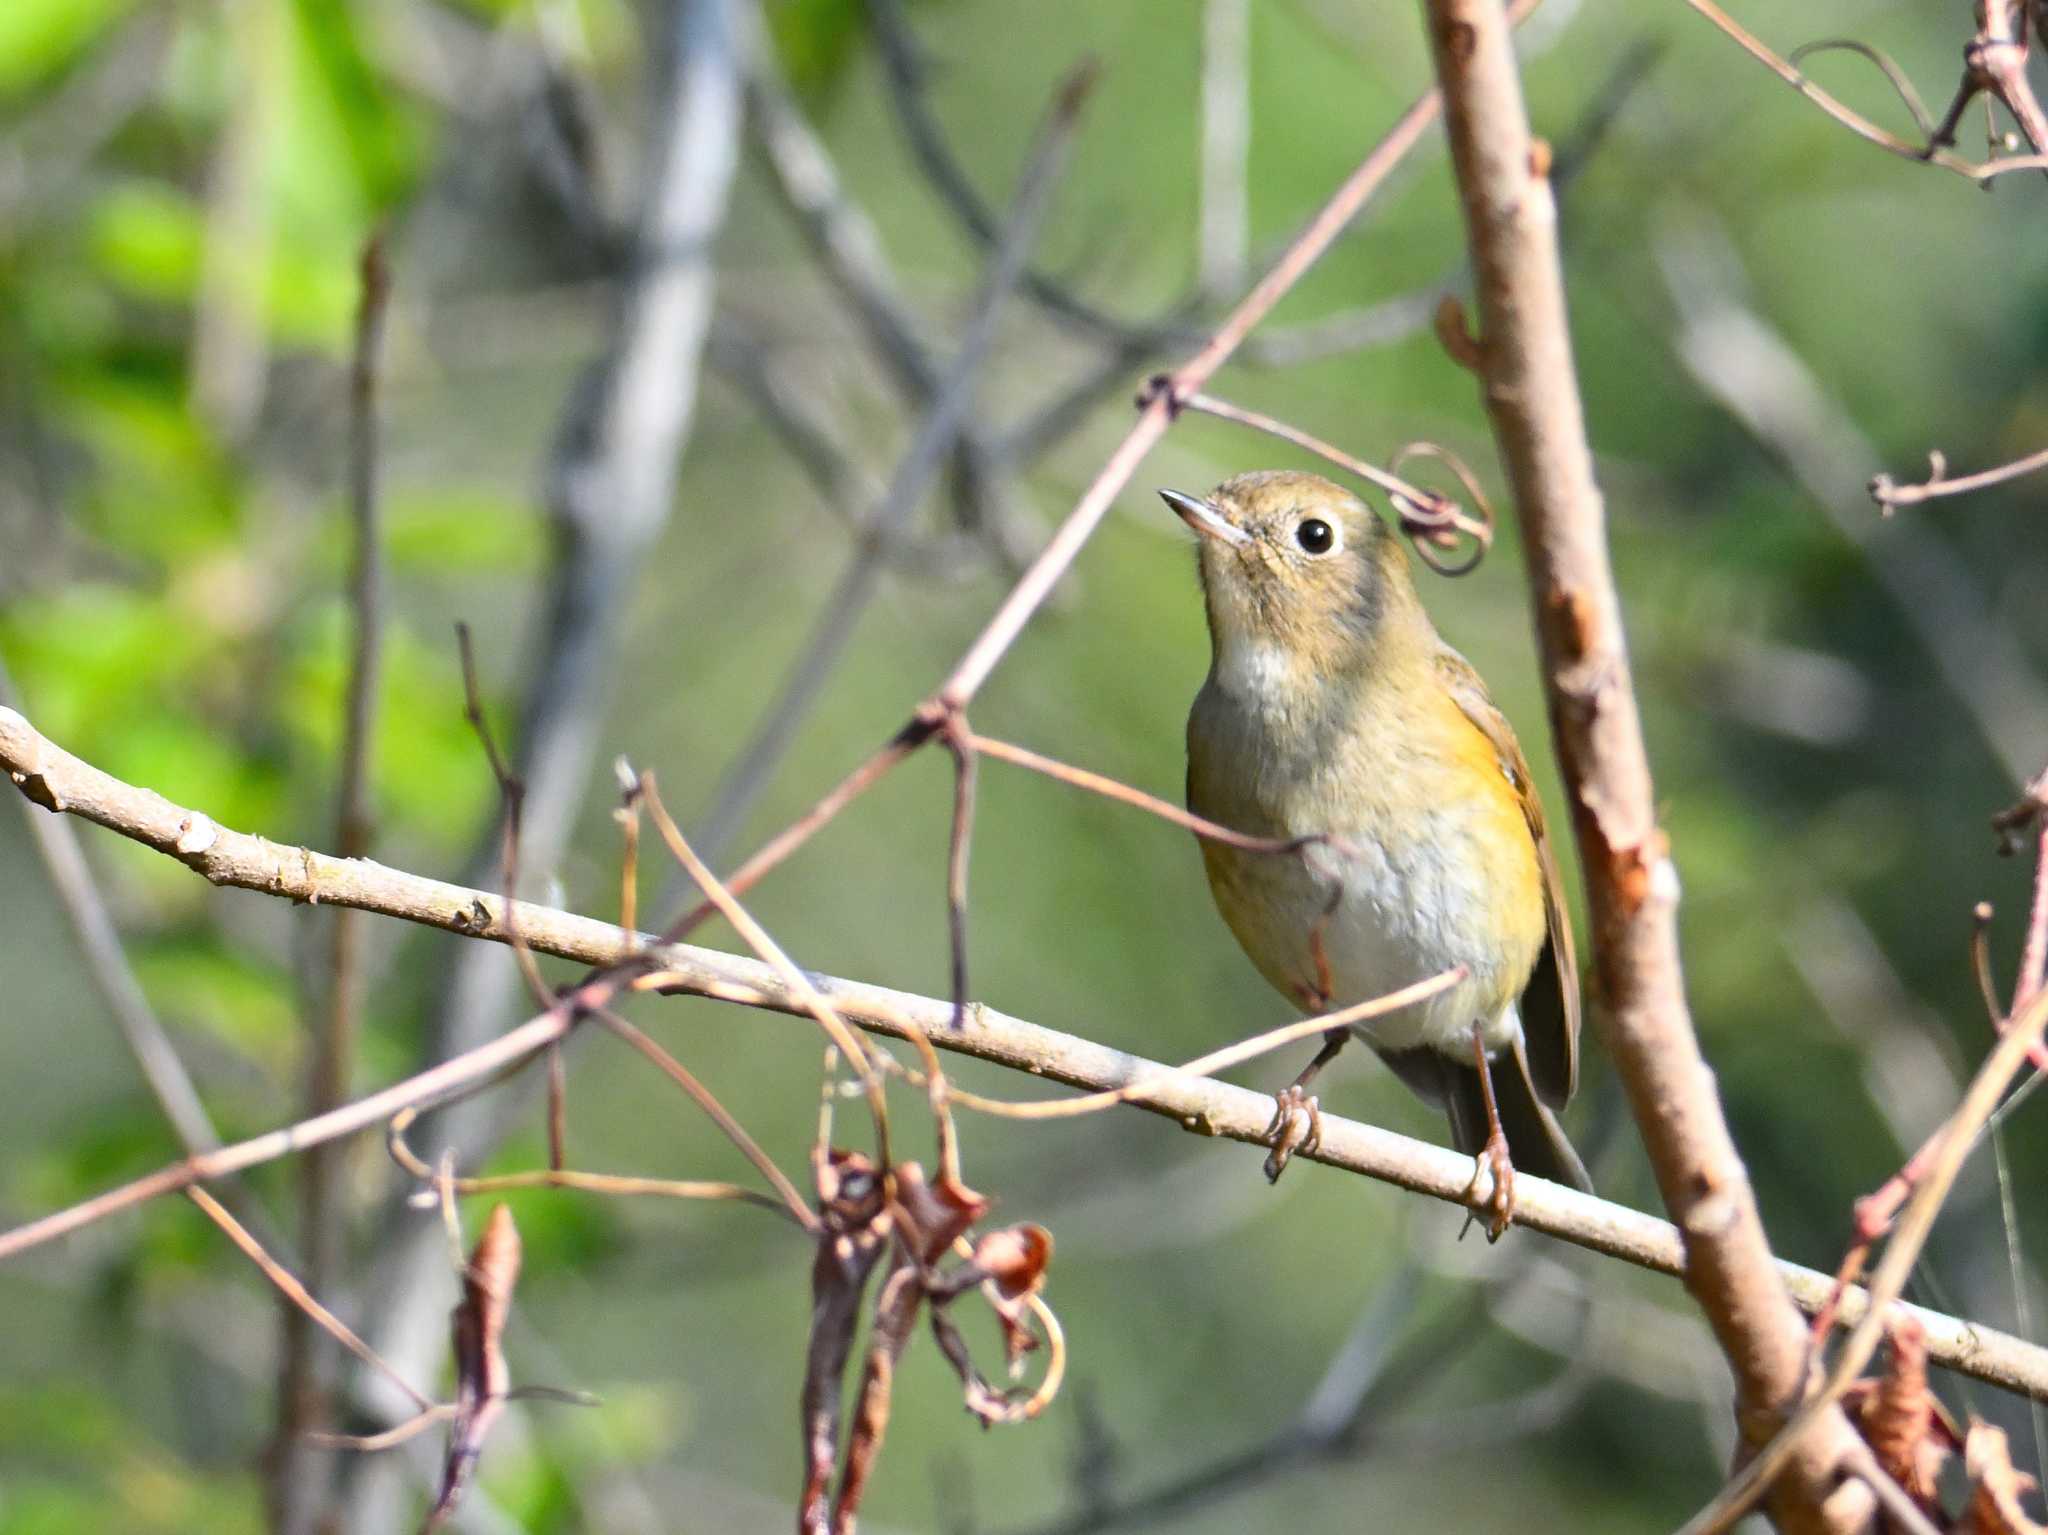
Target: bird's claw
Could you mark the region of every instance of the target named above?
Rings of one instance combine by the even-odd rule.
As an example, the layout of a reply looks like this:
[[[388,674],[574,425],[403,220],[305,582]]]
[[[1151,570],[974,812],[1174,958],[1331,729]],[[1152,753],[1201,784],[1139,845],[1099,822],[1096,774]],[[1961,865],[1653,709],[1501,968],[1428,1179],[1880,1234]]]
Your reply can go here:
[[[1312,1152],[1319,1146],[1322,1126],[1318,1099],[1305,1093],[1298,1083],[1276,1095],[1276,1111],[1266,1133],[1266,1139],[1271,1149],[1263,1167],[1269,1182],[1276,1182],[1297,1151]]]
[[[1512,1223],[1515,1204],[1513,1167],[1506,1138],[1497,1128],[1491,1134],[1476,1158],[1473,1179],[1468,1188],[1468,1199],[1475,1219],[1484,1212],[1489,1243],[1497,1242]],[[1482,1173],[1490,1174],[1490,1189],[1482,1201],[1478,1192]]]

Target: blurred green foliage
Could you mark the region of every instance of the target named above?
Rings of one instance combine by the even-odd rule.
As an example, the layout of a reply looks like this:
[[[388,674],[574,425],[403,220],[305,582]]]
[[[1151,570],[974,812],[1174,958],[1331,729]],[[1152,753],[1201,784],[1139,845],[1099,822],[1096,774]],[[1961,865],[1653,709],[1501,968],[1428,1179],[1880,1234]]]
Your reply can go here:
[[[28,714],[49,736],[108,771],[279,842],[329,843],[347,651],[344,374],[362,241],[388,227],[397,282],[383,397],[388,606],[375,857],[458,879],[494,803],[462,706],[450,621],[475,625],[494,717],[514,719],[552,559],[540,487],[576,373],[604,342],[611,290],[550,192],[535,144],[550,69],[582,89],[601,186],[628,213],[663,7],[615,0],[3,0],[0,15],[0,652]],[[1862,1025],[1879,1020],[1947,1059],[1974,1060],[1988,1035],[1962,955],[1971,903],[1996,901],[2001,969],[2011,965],[2026,870],[1991,859],[1985,818],[2013,789],[1852,544],[1686,373],[1659,250],[1707,227],[1746,272],[1747,292],[1899,473],[1939,445],[1959,468],[1997,462],[2048,436],[2048,270],[2031,183],[1984,193],[1857,145],[1679,8],[1647,0],[1583,0],[1532,26],[1528,84],[1539,129],[1561,144],[1605,100],[1619,110],[1563,204],[1577,340],[1663,802],[1686,884],[1686,952],[1696,1009],[1779,1249],[1824,1264],[1840,1250],[1850,1199],[1898,1161]],[[1515,1237],[1489,1258],[1449,1244],[1458,1216],[1305,1168],[1269,1194],[1249,1158],[1129,1113],[1062,1129],[970,1122],[968,1179],[1059,1238],[1051,1291],[1074,1345],[1074,1387],[1040,1424],[978,1436],[925,1340],[912,1347],[871,1513],[875,1528],[1027,1530],[1074,1506],[1077,1461],[1106,1461],[1118,1497],[1163,1484],[1290,1422],[1378,1287],[1411,1255],[1427,1270],[1390,1346],[1462,1316],[1476,1281],[1558,1253]],[[482,1493],[532,1531],[631,1528],[628,1506],[721,1528],[782,1527],[793,1491],[807,1257],[800,1240],[745,1210],[515,1195],[529,1256],[511,1347],[520,1378],[599,1391],[601,1409],[537,1408],[486,1455]],[[257,1529],[275,1322],[262,1281],[191,1208],[167,1201],[0,1270],[0,1532]],[[1327,1521],[1620,1531],[1667,1528],[1714,1479],[1725,1393],[1712,1361],[1590,1334],[1591,1379],[1535,1430],[1472,1453],[1473,1412],[1559,1377],[1559,1350],[1478,1322],[1442,1368],[1417,1371],[1385,1411],[1385,1444],[1188,1511],[1191,1532]],[[975,992],[1008,1011],[1173,1059],[1275,1022],[1278,1008],[1216,924],[1185,838],[1142,817],[990,764],[973,862]],[[932,106],[988,200],[1005,200],[1047,94],[1084,50],[1104,61],[1041,262],[1116,313],[1150,317],[1184,289],[1198,213],[1199,8],[1181,1],[917,4]],[[624,618],[599,755],[655,766],[678,813],[701,814],[847,562],[851,540],[738,390],[713,377],[692,430],[672,524]],[[1291,457],[1228,426],[1183,422],[977,703],[976,726],[1172,794],[1182,717],[1207,659],[1187,556],[1148,493]],[[98,1002],[13,811],[0,811],[0,1213],[9,1223],[87,1195],[176,1155]],[[306,917],[95,833],[85,839],[138,975],[229,1136],[294,1116],[318,945]],[[1251,248],[1276,249],[1416,91],[1426,65],[1412,8],[1277,0],[1253,7]],[[944,988],[945,763],[914,760],[760,892],[758,912],[805,964],[921,990]],[[904,153],[859,0],[768,0],[773,46],[944,353],[981,259]],[[865,466],[884,478],[913,426],[750,156],[718,252],[720,306],[795,368]],[[977,630],[1007,578],[987,567],[954,582],[892,580],[747,828],[771,831],[885,736]],[[1432,437],[1496,475],[1470,383],[1425,334],[1284,369],[1233,368],[1217,387],[1367,455]],[[816,1042],[802,1027],[696,1002],[641,1013],[794,1171],[815,1121]],[[1280,310],[1281,327],[1444,281],[1461,256],[1442,153],[1428,147]],[[638,1062],[593,1039],[570,1057],[576,1165],[661,1176],[747,1177],[741,1159]],[[1918,514],[2037,669],[2048,665],[2040,494],[2029,483]],[[1426,594],[1533,744],[1542,733],[1513,526],[1477,575]],[[360,1088],[416,1066],[455,940],[374,926]],[[1848,30],[1890,49],[1933,98],[1952,76],[1963,18],[1833,1],[1749,18],[1782,45]],[[2013,1326],[2006,1245],[1980,1183],[1936,1242],[1924,1298]],[[980,403],[998,425],[1051,396],[1089,360],[1085,344],[1018,300]],[[1128,418],[1117,394],[1019,485],[1038,524],[1061,515]],[[554,881],[579,910],[616,911],[617,843],[601,781]],[[1655,1203],[1595,1047],[1582,1122],[1606,1193]],[[1675,1286],[1592,1265],[1593,1318],[1645,1306],[1704,1348]],[[1441,1127],[1357,1063],[1325,1103],[1424,1136]],[[367,1227],[391,1188],[375,1146],[346,1169]],[[1886,112],[1856,60],[1824,57],[1816,77]],[[1846,699],[1829,729],[1798,728],[1816,674]],[[358,1321],[387,1301],[365,1269],[335,1302]],[[529,1124],[487,1170],[537,1166],[543,1142]],[[2037,1118],[2008,1132],[2023,1179],[2045,1149]],[[1869,945],[1818,951],[1814,935],[1845,912]],[[290,1170],[252,1180],[289,1229]]]

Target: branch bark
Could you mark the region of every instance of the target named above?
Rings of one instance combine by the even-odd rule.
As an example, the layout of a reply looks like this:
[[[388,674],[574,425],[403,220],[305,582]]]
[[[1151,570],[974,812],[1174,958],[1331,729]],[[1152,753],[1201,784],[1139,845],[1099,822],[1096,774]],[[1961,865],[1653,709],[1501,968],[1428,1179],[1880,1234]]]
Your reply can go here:
[[[1661,1190],[1684,1243],[1684,1277],[1734,1371],[1740,1427],[1752,1449],[1785,1419],[1805,1385],[1808,1338],[1767,1242],[1753,1194],[1688,1015],[1677,938],[1678,877],[1655,804],[1571,348],[1546,147],[1531,134],[1505,12],[1498,0],[1427,0],[1427,17],[1477,283],[1482,335],[1476,359],[1486,408],[1526,534],[1528,570],[1555,745],[1568,788],[1591,914],[1599,1017]],[[1783,1528],[1802,1531],[1861,1529],[1872,1519],[1871,1497],[1837,1485],[1862,1444],[1838,1410],[1817,1423],[1773,1498],[1772,1513]]]
[[[508,916],[502,896],[358,860],[346,860],[221,827],[206,816],[105,774],[42,737],[18,712],[0,707],[0,767],[37,806],[72,813],[174,857],[211,882],[301,903],[351,907],[502,944],[514,930],[535,951],[600,968],[637,960],[659,974],[662,989],[810,1019],[810,1008],[787,978],[762,961],[686,944],[666,944],[595,919],[521,901]],[[1083,1089],[1102,1092],[1152,1082],[1130,1101],[1193,1132],[1264,1147],[1273,1109],[1270,1095],[1177,1072],[1156,1062],[971,1003],[957,1028],[952,1001],[814,973],[808,980],[849,1024],[898,1038],[920,1029],[940,1048]],[[0,1235],[0,1261],[117,1209],[381,1124],[403,1108],[432,1102],[546,1049],[575,1025],[566,1004],[482,1046],[315,1120],[192,1158],[96,1199]],[[1531,1176],[1517,1180],[1516,1225],[1675,1277],[1685,1272],[1688,1250],[1672,1224]],[[1297,1155],[1464,1207],[1473,1181],[1470,1156],[1325,1113],[1320,1147]],[[1987,1382],[2048,1401],[2048,1349],[1936,1311],[1905,1307],[1927,1330],[1933,1361]],[[1809,1313],[1827,1300],[1832,1277],[1780,1263],[1771,1283]],[[1851,1324],[1864,1313],[1864,1291],[1851,1289],[1841,1311]]]

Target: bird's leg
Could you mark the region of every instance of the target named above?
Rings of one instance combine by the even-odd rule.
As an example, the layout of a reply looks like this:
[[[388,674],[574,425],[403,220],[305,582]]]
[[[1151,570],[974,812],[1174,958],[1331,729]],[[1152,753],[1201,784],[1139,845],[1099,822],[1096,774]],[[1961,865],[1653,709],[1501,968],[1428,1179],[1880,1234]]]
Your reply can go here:
[[[1476,1161],[1473,1183],[1476,1187],[1481,1166],[1490,1171],[1492,1187],[1486,1206],[1489,1212],[1487,1231],[1489,1242],[1497,1242],[1511,1223],[1514,1207],[1514,1173],[1507,1142],[1500,1120],[1481,1024],[1476,1019],[1472,1028],[1474,1061],[1479,1077],[1488,1127],[1488,1137]]]
[[[1321,1126],[1319,1101],[1306,1092],[1322,1069],[1340,1052],[1349,1036],[1348,1030],[1338,1029],[1327,1032],[1323,1047],[1292,1084],[1276,1096],[1276,1112],[1266,1134],[1271,1149],[1264,1165],[1269,1182],[1276,1182],[1296,1150],[1313,1150],[1320,1141]],[[1341,896],[1341,885],[1309,928],[1308,943],[1316,981],[1298,988],[1303,1007],[1312,1014],[1328,1011],[1333,997],[1334,983],[1323,934]]]
[[[1334,982],[1325,942],[1325,932],[1341,897],[1342,888],[1339,884],[1329,901],[1310,926],[1308,937],[1309,950],[1316,977],[1313,993],[1304,995],[1304,1002],[1312,1012],[1328,1011],[1334,998]]]

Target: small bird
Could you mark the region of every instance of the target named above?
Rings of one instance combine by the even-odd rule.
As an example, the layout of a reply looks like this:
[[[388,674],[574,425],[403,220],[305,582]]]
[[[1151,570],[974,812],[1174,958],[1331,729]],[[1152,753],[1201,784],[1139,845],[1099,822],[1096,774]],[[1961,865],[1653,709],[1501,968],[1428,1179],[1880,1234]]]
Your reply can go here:
[[[1195,532],[1213,650],[1211,667],[1189,714],[1187,804],[1198,816],[1264,839],[1320,838],[1291,853],[1252,851],[1205,838],[1200,847],[1217,908],[1249,958],[1271,984],[1311,1014],[1365,1001],[1463,965],[1459,983],[1357,1030],[1412,1090],[1448,1111],[1453,1142],[1493,1172],[1488,1231],[1496,1240],[1513,1218],[1513,1166],[1590,1191],[1590,1179],[1554,1115],[1576,1090],[1580,995],[1569,919],[1539,800],[1514,733],[1471,664],[1441,639],[1419,599],[1400,540],[1356,498],[1318,475],[1271,471],[1237,475],[1204,498],[1168,489],[1159,493]],[[1277,1104],[1268,1177],[1320,1131],[1318,1104],[1305,1090],[1349,1036],[1340,1028]]]

